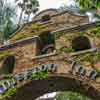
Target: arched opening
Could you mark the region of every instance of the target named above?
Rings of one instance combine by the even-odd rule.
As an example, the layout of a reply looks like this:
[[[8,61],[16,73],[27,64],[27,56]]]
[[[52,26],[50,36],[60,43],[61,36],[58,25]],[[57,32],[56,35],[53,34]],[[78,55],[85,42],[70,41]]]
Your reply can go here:
[[[8,74],[13,73],[13,71],[15,64],[15,56],[9,56],[4,60],[1,71],[3,75],[4,74]]]
[[[11,97],[12,98],[8,100],[19,100],[19,96],[21,100],[34,100],[43,95],[47,93],[51,93],[57,91],[62,91],[60,92],[68,91],[77,92],[87,97],[91,98],[91,100],[100,100],[100,94],[99,96],[100,92],[99,89],[95,88],[97,87],[93,85],[94,84],[89,82],[91,81],[87,81],[79,78],[80,79],[76,78],[67,76],[66,77],[64,76],[60,76],[56,75],[58,76],[53,75],[55,76],[51,76],[46,79],[42,80],[33,80],[30,82],[29,82],[26,84],[17,89],[17,93]],[[86,100],[85,98],[84,100]]]
[[[90,98],[78,92],[68,91],[54,91],[56,92],[47,93],[41,96],[34,100],[92,100]]]
[[[37,55],[45,54],[52,53],[54,51],[55,47],[55,40],[54,36],[50,31],[46,31],[46,32],[41,33],[39,36],[37,43]]]
[[[41,22],[45,22],[50,20],[51,19],[50,15],[44,15],[43,17],[42,15]]]
[[[91,45],[89,39],[85,36],[79,36],[77,37],[72,40],[72,49],[76,51],[80,51],[88,49],[92,48],[91,47]]]

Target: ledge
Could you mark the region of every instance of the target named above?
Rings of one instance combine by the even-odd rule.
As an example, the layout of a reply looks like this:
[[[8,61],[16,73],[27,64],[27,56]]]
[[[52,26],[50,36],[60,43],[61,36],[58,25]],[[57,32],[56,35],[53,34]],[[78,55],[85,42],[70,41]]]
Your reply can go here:
[[[41,55],[39,56],[32,57],[33,60],[37,59],[41,59],[47,57],[53,56],[57,55],[56,49],[53,53]]]
[[[52,21],[50,19],[49,21],[41,22],[39,22],[39,25],[43,25],[52,23]]]
[[[87,53],[96,52],[97,50],[97,48],[93,48],[85,50],[72,53],[69,54],[72,56],[76,56],[81,55]]]
[[[0,51],[1,51],[12,48],[17,46],[22,45],[26,43],[28,43],[32,41],[34,41],[39,37],[36,36],[34,37],[30,37],[17,41],[17,42],[6,45],[4,45],[0,46]]]

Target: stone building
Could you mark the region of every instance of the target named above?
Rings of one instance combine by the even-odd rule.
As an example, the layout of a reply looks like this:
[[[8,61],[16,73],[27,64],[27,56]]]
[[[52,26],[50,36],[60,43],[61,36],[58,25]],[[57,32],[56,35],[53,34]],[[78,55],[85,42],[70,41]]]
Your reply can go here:
[[[65,69],[67,66],[68,70],[72,60],[75,59],[79,62],[90,68],[91,67],[99,68],[98,67],[99,64],[100,66],[100,53],[99,49],[100,45],[100,37],[98,37],[95,33],[96,28],[97,24],[96,22],[92,23],[89,23],[88,18],[88,17],[84,15],[80,15],[74,12],[70,11],[64,11],[60,12],[56,9],[47,9],[37,14],[34,18],[32,22],[28,23],[25,24],[18,29],[9,39],[10,43],[6,45],[1,46],[0,49],[0,73],[2,74],[6,74],[19,73],[24,71],[27,69],[31,69],[32,67],[36,67],[39,65],[51,63],[59,64],[57,65],[61,66],[58,72],[61,73],[65,72]]]

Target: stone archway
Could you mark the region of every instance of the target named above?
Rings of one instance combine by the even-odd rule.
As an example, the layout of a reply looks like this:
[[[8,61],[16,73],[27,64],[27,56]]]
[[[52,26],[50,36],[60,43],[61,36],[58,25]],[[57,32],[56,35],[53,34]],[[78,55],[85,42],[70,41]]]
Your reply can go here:
[[[91,47],[91,45],[89,39],[85,36],[79,36],[75,38],[72,40],[72,49],[74,49],[76,51],[80,51],[88,49],[92,48]]]
[[[11,56],[6,57],[6,58],[3,63],[1,70],[2,74],[9,74],[13,73],[14,68],[15,64],[15,56],[9,55]]]
[[[47,54],[48,53],[52,53],[54,51],[55,47],[55,38],[53,34],[49,31],[44,31],[46,32],[41,33],[39,36],[37,43],[37,55]]]
[[[92,83],[91,83],[88,81],[81,79],[73,77],[75,76],[67,75],[53,75],[55,76],[51,76],[47,79],[43,80],[34,80],[30,82],[19,88],[16,94],[12,96],[9,100],[34,100],[39,97],[46,93],[56,92],[57,91],[70,91],[68,90],[73,91],[80,92],[80,93],[85,95],[89,97],[93,100],[100,100],[100,91],[98,90],[94,87],[93,87]]]

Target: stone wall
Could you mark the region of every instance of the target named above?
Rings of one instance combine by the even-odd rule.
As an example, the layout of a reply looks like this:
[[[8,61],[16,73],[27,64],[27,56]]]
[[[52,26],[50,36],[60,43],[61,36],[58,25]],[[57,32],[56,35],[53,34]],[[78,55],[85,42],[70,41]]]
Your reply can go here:
[[[87,28],[91,26],[91,23],[90,26],[86,24],[86,27],[82,29],[82,28],[80,29],[81,25],[79,24],[88,23],[88,18],[85,16],[80,16],[73,14],[71,13],[73,12],[64,11],[66,12],[58,13],[57,11],[48,9],[50,10],[48,10],[44,11],[39,13],[37,17],[36,15],[35,18],[39,18],[45,14],[48,13],[52,14],[51,17],[52,15],[51,23],[43,24],[44,23],[40,24],[39,25],[39,21],[35,22],[31,22],[25,25],[22,30],[10,39],[11,43],[11,44],[6,46],[0,47],[0,50],[1,54],[5,53],[3,54],[5,55],[1,55],[1,58],[4,58],[2,59],[0,64],[1,70],[3,69],[2,64],[6,58],[7,57],[10,55],[14,55],[16,59],[15,67],[14,69],[14,73],[18,73],[26,69],[36,66],[40,65],[38,64],[44,64],[49,62],[58,64],[65,67],[65,62],[69,62],[75,57],[71,57],[69,54],[74,52],[72,47],[73,43],[72,42],[75,37],[82,36],[80,37],[84,36],[87,38],[90,43],[91,48],[86,48],[89,49],[95,48],[100,46],[100,42],[99,38],[95,36],[96,35],[92,33],[88,30],[85,31],[85,28]],[[61,57],[63,57],[59,60],[60,59],[56,59],[57,57],[59,58],[58,54],[56,57],[51,56],[49,57],[45,57],[45,59],[41,58],[42,62],[39,60],[38,60],[36,55],[37,53],[38,45],[36,41],[33,41],[37,38],[32,37],[36,35],[38,36],[44,32],[46,31],[50,31],[53,35],[54,33],[56,38],[55,40],[56,46],[55,44],[56,53],[60,54]],[[68,27],[73,25],[78,27],[76,28],[69,29],[71,31],[69,32],[65,32],[61,31],[59,32],[60,29],[66,27],[66,30],[68,30]],[[65,57],[67,59],[62,62],[62,60],[61,59],[64,59],[64,56],[63,55],[67,56],[68,58]],[[79,45],[83,45],[84,41]],[[62,72],[64,71],[64,67],[61,71]],[[94,54],[91,59],[96,55]],[[91,65],[90,61],[89,60],[89,65]],[[79,59],[80,59],[80,57],[76,57]],[[99,60],[96,62],[100,62]],[[96,58],[97,61],[98,58]],[[59,62],[61,60],[60,64]],[[60,38],[59,36],[60,33]],[[40,56],[42,55],[37,55]],[[89,57],[91,56],[90,54]],[[58,28],[58,32],[57,30]],[[78,30],[79,28],[80,30]],[[23,39],[24,37],[24,41]],[[42,56],[44,56],[43,54]],[[97,55],[95,56],[97,57]],[[85,59],[84,57],[83,59]],[[57,32],[54,32],[55,31]],[[69,66],[69,63],[68,64]]]
[[[42,11],[34,17],[33,21],[29,23],[27,23],[23,26],[22,30],[21,30],[14,35],[13,36],[10,40],[12,42],[14,42],[18,40],[19,39],[20,39],[33,36],[40,34],[41,34],[41,32],[46,30],[55,31],[61,28],[65,28],[64,27],[68,28],[72,26],[84,24],[82,23],[88,23],[89,21],[87,16],[83,16],[75,14],[74,13],[69,11],[59,12],[55,9],[48,9],[43,11]],[[51,19],[47,21],[43,22],[41,22],[42,16],[46,15],[44,14],[47,14],[51,16]]]
[[[71,75],[64,74],[66,75],[59,75],[55,74],[50,76],[46,79],[42,80],[34,80],[30,82],[29,82],[23,86],[22,85],[19,89],[18,87],[17,93],[7,100],[31,100],[35,99],[34,100],[39,97],[43,95],[43,94],[55,92],[56,90],[56,92],[61,91],[61,92],[65,91],[69,91],[78,92],[89,97],[92,100],[100,100],[100,91],[99,91],[100,89],[97,89],[96,86],[97,85],[95,82],[87,80],[82,78],[76,77],[75,76],[70,74]]]
[[[15,65],[13,71],[14,73],[18,72],[17,73],[21,71],[24,71],[25,69],[33,66],[32,61],[32,56],[33,58],[36,54],[36,40],[33,38],[29,38],[31,39],[22,40],[24,41],[19,41],[19,42],[5,46],[0,47],[2,48],[0,51],[0,56],[1,54],[0,58],[1,56],[0,68],[1,68],[0,72],[2,72],[4,66],[3,65],[4,61],[5,63],[6,58],[10,56],[14,56],[15,58]],[[7,68],[8,63],[12,63],[13,62],[8,62],[6,66]],[[16,47],[15,45],[16,44]]]

